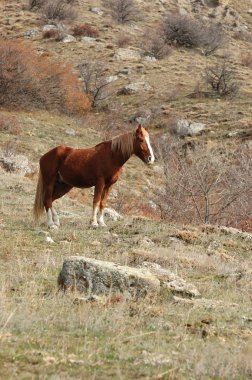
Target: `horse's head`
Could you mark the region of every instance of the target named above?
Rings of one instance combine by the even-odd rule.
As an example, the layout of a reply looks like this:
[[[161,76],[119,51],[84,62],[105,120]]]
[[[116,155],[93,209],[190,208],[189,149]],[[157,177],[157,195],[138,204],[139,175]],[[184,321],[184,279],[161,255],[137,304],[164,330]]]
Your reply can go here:
[[[151,147],[149,135],[149,131],[147,128],[143,128],[140,124],[136,130],[134,146],[134,154],[140,158],[141,160],[147,164],[153,164],[153,163],[155,159],[152,147]]]

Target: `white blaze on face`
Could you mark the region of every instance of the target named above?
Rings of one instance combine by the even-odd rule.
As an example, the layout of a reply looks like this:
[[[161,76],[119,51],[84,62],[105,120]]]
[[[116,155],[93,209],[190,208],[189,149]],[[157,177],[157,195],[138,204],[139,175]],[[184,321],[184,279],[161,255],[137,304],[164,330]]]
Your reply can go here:
[[[146,135],[145,138],[149,151],[150,155],[150,158],[149,163],[152,164],[153,164],[155,160],[155,156],[154,155],[153,150],[150,143],[149,135]]]

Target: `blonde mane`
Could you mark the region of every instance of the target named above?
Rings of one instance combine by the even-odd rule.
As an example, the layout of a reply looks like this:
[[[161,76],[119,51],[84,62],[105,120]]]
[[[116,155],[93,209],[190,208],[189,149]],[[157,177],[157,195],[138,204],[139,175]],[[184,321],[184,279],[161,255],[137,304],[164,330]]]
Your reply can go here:
[[[134,152],[134,145],[135,137],[136,135],[134,131],[124,134],[120,135],[113,138],[111,144],[111,148],[112,152],[120,151],[124,157],[130,157]]]

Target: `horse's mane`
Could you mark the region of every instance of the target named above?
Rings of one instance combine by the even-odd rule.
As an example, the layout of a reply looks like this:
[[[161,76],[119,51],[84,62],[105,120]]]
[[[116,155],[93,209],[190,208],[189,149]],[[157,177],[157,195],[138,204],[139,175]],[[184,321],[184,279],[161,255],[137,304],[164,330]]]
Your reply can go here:
[[[134,147],[135,135],[135,131],[132,131],[125,134],[122,134],[113,138],[111,142],[111,148],[112,152],[120,151],[124,157],[126,157],[131,156],[134,152]]]

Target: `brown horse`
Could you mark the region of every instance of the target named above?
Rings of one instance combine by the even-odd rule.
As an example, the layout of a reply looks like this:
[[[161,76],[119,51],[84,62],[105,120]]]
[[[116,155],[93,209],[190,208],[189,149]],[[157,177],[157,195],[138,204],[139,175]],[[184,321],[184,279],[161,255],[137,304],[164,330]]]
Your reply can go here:
[[[85,149],[75,149],[64,146],[59,146],[49,151],[40,158],[40,169],[34,206],[34,216],[37,220],[45,209],[47,214],[48,228],[56,228],[60,225],[58,216],[55,210],[52,206],[53,201],[61,197],[68,192],[74,187],[81,188],[95,187],[93,202],[93,212],[91,222],[92,226],[105,226],[104,219],[104,210],[108,197],[113,185],[118,179],[122,171],[122,167],[130,157],[134,154],[147,164],[152,164],[155,160],[149,137],[149,131],[140,125],[135,131],[130,132],[118,136],[109,141],[105,141],[91,148]],[[100,207],[99,225],[97,221],[97,216]]]

